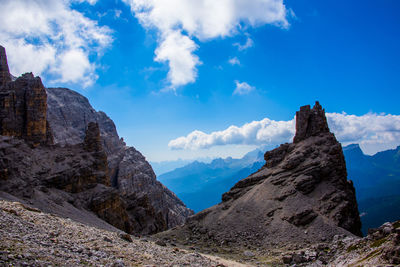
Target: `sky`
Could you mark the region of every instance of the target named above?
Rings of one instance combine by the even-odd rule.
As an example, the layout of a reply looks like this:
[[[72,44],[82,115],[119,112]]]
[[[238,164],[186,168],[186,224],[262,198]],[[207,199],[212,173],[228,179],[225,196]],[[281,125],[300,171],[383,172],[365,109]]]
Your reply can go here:
[[[294,134],[294,116],[299,107],[319,101],[326,111],[330,128],[343,144],[359,143],[366,154],[371,154],[400,145],[400,15],[400,2],[396,0],[334,0],[167,0],[0,0],[0,44],[6,48],[11,72],[16,76],[28,71],[41,76],[46,87],[68,87],[86,96],[95,109],[104,111],[115,122],[119,134],[127,144],[139,149],[149,161],[159,161],[208,157],[239,157],[262,144],[272,148],[284,142],[289,142]]]

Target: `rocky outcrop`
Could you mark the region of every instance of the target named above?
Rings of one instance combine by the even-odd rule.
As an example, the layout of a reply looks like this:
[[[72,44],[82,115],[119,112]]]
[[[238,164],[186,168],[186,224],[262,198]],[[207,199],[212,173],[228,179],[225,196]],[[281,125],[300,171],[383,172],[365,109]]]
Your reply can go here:
[[[11,81],[11,77],[7,61],[6,52],[4,47],[0,46],[0,86],[1,86]]]
[[[48,100],[48,118],[53,130],[55,143],[62,146],[78,144],[84,141],[86,125],[95,121],[99,126],[102,146],[107,155],[110,180],[111,185],[124,197],[135,231],[144,234],[159,232],[183,223],[192,213],[174,193],[169,190],[158,181],[152,168],[143,155],[133,147],[128,147],[118,135],[113,121],[104,113],[95,111],[85,97],[71,90],[64,88],[47,88]]]
[[[228,192],[222,196],[222,203],[205,210],[189,218],[186,225],[172,231],[161,233],[159,237],[176,238],[190,244],[215,244],[228,246],[232,245],[242,247],[269,247],[289,245],[306,245],[331,240],[336,235],[341,234],[349,236],[361,235],[361,225],[355,197],[355,192],[352,182],[347,180],[346,167],[341,146],[329,130],[323,110],[317,101],[313,109],[308,106],[302,107],[296,115],[297,129],[293,144],[284,144],[273,150],[265,153],[266,164],[259,171],[240,181]]]
[[[4,48],[0,46],[0,124],[0,135],[11,136],[23,139],[34,146],[41,144],[50,144],[53,142],[51,133],[47,119],[47,96],[46,91],[39,77],[34,77],[32,73],[26,73],[14,81],[11,81],[11,76],[9,72],[6,58]]]
[[[67,89],[58,89],[50,90],[49,104],[47,104],[47,93],[40,79],[28,72],[14,81],[5,79],[0,88],[0,168],[0,197],[28,202],[45,210],[86,222],[91,211],[110,224],[130,233],[143,234],[154,233],[182,223],[191,212],[176,196],[157,181],[151,167],[142,155],[133,148],[126,147],[124,141],[118,137],[114,124],[104,113],[95,111],[84,97]],[[1,59],[1,69],[2,77],[10,77],[4,52]],[[46,122],[49,117],[50,123]]]

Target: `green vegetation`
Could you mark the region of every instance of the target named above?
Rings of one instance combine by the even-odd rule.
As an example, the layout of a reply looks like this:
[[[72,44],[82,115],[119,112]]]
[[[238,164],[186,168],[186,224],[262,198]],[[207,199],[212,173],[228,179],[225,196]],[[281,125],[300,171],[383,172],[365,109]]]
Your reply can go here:
[[[349,246],[346,251],[348,252],[348,253],[358,249],[359,248],[358,244],[354,244],[354,245]]]
[[[373,248],[381,246],[381,245],[387,241],[387,240],[386,238],[382,238],[382,239],[377,240],[372,243],[371,246]]]

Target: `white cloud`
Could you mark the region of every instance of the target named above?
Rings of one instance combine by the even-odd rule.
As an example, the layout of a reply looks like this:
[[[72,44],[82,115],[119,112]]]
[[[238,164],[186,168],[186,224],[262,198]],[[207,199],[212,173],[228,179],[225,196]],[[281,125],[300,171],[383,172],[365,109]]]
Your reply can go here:
[[[226,145],[277,145],[287,142],[291,142],[295,132],[295,120],[285,121],[276,121],[266,118],[260,121],[255,121],[246,124],[240,127],[232,126],[222,131],[213,132],[209,134],[196,130],[186,136],[171,140],[168,145],[172,149],[176,150],[183,149],[202,149]],[[358,142],[366,153],[371,154],[400,145],[400,115],[380,115],[371,113],[360,116],[350,115],[343,113],[327,113],[326,115],[330,129],[335,135],[339,141],[345,145]]]
[[[1,44],[6,48],[10,70],[15,75],[19,75],[25,72],[32,72],[36,75],[45,75],[52,82],[78,83],[87,87],[97,79],[95,72],[96,66],[90,59],[92,55],[95,59],[112,41],[110,28],[99,26],[96,21],[91,20],[78,11],[71,9],[72,2],[85,2],[73,0],[6,0],[1,2],[0,17],[0,36]],[[89,0],[88,4],[95,4],[97,1]]]
[[[252,47],[254,46],[254,42],[247,33],[247,38],[245,43],[244,44],[236,43],[232,44],[237,47],[239,51],[247,50],[247,49]]]
[[[235,82],[236,86],[235,91],[234,89],[233,95],[242,95],[247,94],[256,89],[255,88],[255,87],[249,85],[248,83],[244,82],[240,82],[236,80]]]
[[[157,53],[155,59],[159,61],[168,61],[170,69],[168,76],[168,80],[172,87],[179,86],[195,81],[196,68],[201,62],[194,53],[197,48],[194,42],[194,38],[204,41],[216,38],[231,36],[236,34],[245,26],[257,27],[267,24],[273,24],[286,29],[289,25],[286,16],[287,11],[282,0],[223,0],[219,1],[205,0],[170,0],[166,1],[154,0],[122,0],[130,5],[132,10],[139,21],[146,29],[154,29],[158,32],[159,46],[156,51],[163,50],[163,60],[159,60]],[[177,49],[183,49],[177,53],[182,53],[181,57],[176,57]],[[186,42],[183,46],[181,42]],[[172,46],[172,49],[166,46]]]
[[[201,63],[197,56],[191,54],[197,49],[197,45],[188,37],[176,31],[170,31],[172,32],[167,32],[163,38],[163,40],[155,52],[156,56],[154,61],[163,62],[168,62],[169,68],[168,78],[172,85],[177,86],[183,85],[194,82],[196,78],[197,74],[195,66]]]
[[[239,59],[236,57],[232,57],[234,58],[230,58],[228,61],[228,63],[234,66],[235,65],[239,65],[241,64]]]

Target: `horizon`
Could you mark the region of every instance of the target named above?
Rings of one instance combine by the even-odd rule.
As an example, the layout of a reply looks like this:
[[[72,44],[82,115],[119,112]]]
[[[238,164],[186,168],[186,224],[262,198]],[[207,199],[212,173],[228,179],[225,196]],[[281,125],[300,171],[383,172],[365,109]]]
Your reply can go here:
[[[229,1],[221,6],[215,4],[208,6],[201,0],[196,8],[189,0],[174,0],[180,10],[176,12],[157,1],[149,1],[146,8],[138,0],[104,1],[100,0],[34,1],[6,1],[0,15],[0,44],[6,48],[10,72],[17,76],[29,71],[41,77],[46,87],[66,87],[85,95],[96,110],[104,111],[115,123],[119,134],[127,144],[136,148],[151,162],[182,160],[195,160],[199,158],[239,158],[262,145],[273,147],[291,140],[294,134],[294,116],[299,107],[318,100],[325,109],[330,128],[344,146],[354,143],[359,144],[364,154],[370,155],[400,146],[400,114],[397,101],[400,95],[400,51],[400,20],[397,15],[400,10],[400,3],[392,0],[347,2],[343,1],[273,1],[253,0],[242,7],[240,2]]]

